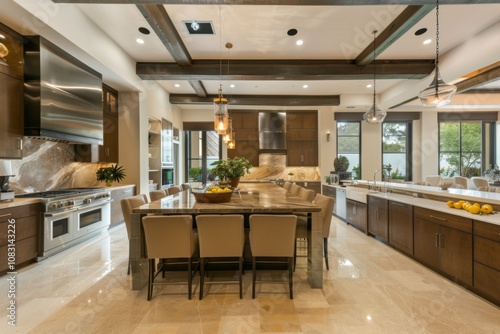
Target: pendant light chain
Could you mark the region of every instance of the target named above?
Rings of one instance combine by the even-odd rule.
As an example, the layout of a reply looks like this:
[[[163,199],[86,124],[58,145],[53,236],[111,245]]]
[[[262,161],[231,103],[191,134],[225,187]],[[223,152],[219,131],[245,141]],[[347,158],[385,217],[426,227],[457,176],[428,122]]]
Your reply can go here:
[[[373,105],[375,105],[376,101],[376,96],[375,98],[376,90],[376,41],[376,35],[378,31],[376,30],[373,31],[374,36],[373,43],[373,74],[374,72],[373,79],[373,92],[374,90],[373,99]]]
[[[436,65],[439,64],[439,0],[437,0],[436,5]]]

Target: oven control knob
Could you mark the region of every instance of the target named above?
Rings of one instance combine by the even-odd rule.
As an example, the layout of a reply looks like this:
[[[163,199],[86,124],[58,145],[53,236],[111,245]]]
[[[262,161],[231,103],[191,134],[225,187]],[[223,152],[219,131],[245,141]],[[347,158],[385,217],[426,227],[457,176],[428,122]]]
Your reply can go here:
[[[92,202],[92,198],[85,198],[83,201],[84,204],[88,204]]]
[[[75,201],[73,200],[69,200],[66,202],[66,206],[71,206],[75,205]]]
[[[57,209],[57,203],[52,203],[48,205],[48,209],[50,210],[55,209]]]
[[[55,207],[58,208],[62,208],[64,205],[64,203],[62,202],[57,202],[56,204],[55,202]]]

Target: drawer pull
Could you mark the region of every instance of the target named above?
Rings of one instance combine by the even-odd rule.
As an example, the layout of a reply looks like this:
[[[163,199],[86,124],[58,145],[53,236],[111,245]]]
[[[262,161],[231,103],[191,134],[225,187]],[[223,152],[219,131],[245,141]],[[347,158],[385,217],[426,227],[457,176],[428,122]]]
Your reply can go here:
[[[10,213],[6,214],[0,215],[0,218],[7,217],[12,215],[13,214]]]
[[[447,219],[439,217],[438,217],[431,215],[430,214],[430,218],[432,218],[442,221],[447,221]]]

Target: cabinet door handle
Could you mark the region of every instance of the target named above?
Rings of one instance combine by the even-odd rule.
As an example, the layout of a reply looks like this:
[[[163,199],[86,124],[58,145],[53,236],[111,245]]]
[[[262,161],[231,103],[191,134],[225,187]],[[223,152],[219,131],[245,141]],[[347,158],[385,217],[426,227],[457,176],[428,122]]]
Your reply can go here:
[[[21,138],[17,139],[17,148],[20,150],[24,149],[23,148],[23,140],[24,139]]]
[[[439,217],[433,216],[435,215],[430,215],[430,218],[432,218],[442,221],[447,221],[447,219]]]
[[[435,233],[435,246],[436,248],[440,248],[439,245],[439,233]]]
[[[10,213],[6,214],[0,215],[0,218],[7,217],[11,216],[13,214]]]
[[[377,220],[379,219],[379,212],[378,207],[375,212],[377,214],[375,215]]]

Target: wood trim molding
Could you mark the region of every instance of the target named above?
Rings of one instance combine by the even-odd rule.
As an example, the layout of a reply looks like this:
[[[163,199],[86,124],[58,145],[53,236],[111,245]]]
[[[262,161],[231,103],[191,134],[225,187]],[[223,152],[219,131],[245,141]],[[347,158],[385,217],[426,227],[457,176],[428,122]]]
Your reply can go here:
[[[228,103],[233,106],[239,105],[252,106],[260,106],[264,105],[269,106],[338,106],[340,103],[340,98],[338,95],[324,96],[288,96],[282,95],[278,96],[274,95],[260,95],[256,96],[246,95],[232,95]],[[175,104],[208,105],[213,103],[213,99],[217,96],[200,97],[195,95],[171,94],[169,100],[170,104]]]

